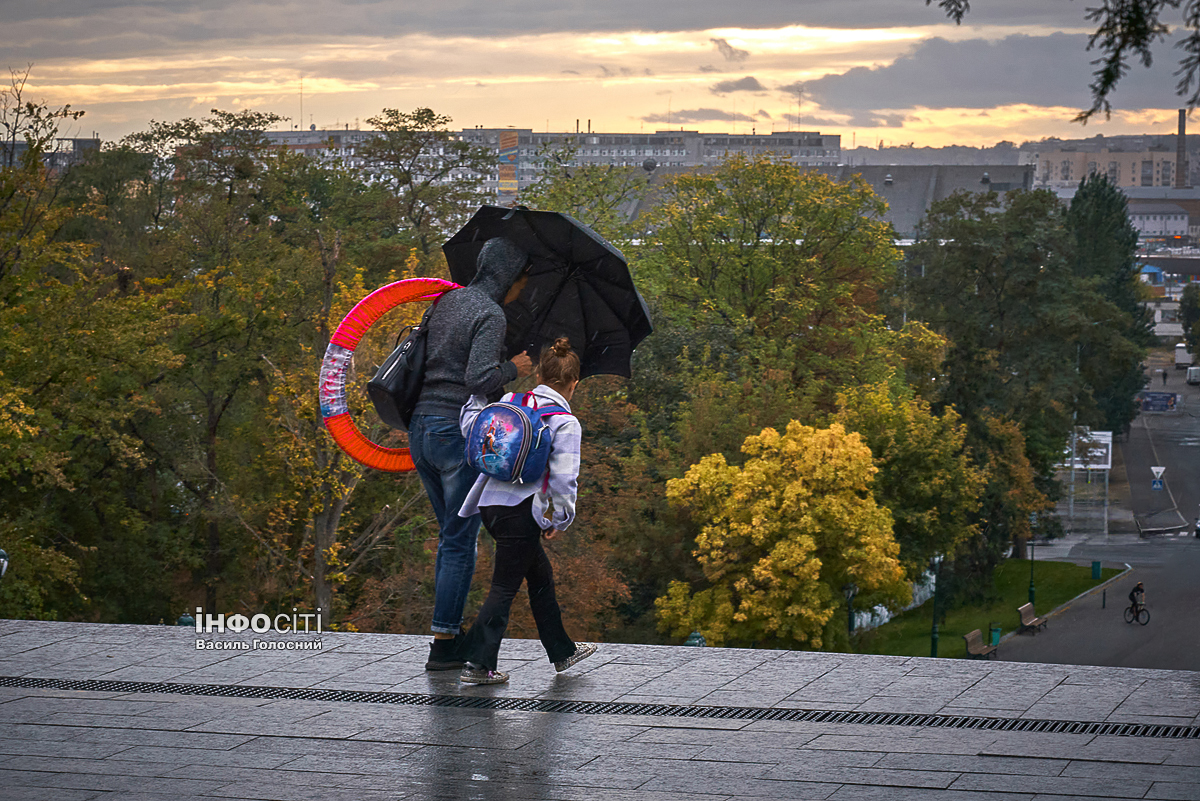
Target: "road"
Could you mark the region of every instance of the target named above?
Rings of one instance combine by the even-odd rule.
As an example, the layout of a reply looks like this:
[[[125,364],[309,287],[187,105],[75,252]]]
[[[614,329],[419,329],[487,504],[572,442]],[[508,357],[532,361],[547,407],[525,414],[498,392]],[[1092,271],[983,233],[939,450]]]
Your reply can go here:
[[[1180,399],[1175,412],[1142,413],[1135,422],[1126,443],[1122,443],[1129,481],[1133,509],[1144,527],[1154,528],[1194,524],[1200,508],[1200,386],[1190,386],[1185,383],[1183,370],[1174,375],[1170,375],[1166,387],[1155,377],[1150,390],[1176,392]],[[1165,466],[1165,491],[1151,490],[1152,465]]]
[[[1175,412],[1143,413],[1135,422],[1127,441],[1118,444],[1128,480],[1118,491],[1128,496],[1114,499],[1114,506],[1130,508],[1143,529],[1168,529],[1169,535],[1139,537],[1135,534],[1092,535],[1071,547],[1064,558],[1085,565],[1096,559],[1108,566],[1131,565],[1133,572],[1108,587],[1107,594],[1088,595],[1053,617],[1043,633],[1010,638],[999,649],[999,658],[1013,661],[1192,670],[1200,672],[1200,539],[1191,536],[1200,506],[1200,386],[1186,386],[1183,371],[1172,371],[1170,354],[1163,350],[1149,362],[1153,391],[1165,391],[1157,370],[1168,366],[1167,390],[1180,395]],[[1144,581],[1151,618],[1147,626],[1125,624],[1122,616],[1130,589],[1139,580]],[[1151,490],[1153,465],[1165,466],[1163,491]]]
[[[998,658],[1011,661],[1169,669],[1200,670],[1200,541],[1191,536],[1159,537],[1140,539],[1133,535],[1111,535],[1106,546],[1103,541],[1082,543],[1071,550],[1069,560],[1087,564],[1096,559],[1111,567],[1125,562],[1133,567],[1132,572],[1107,587],[1106,591],[1080,599],[1051,619],[1047,628],[1038,634],[1013,636],[999,647]],[[1128,593],[1138,580],[1144,582],[1151,619],[1148,625],[1125,624],[1122,611],[1128,606]]]

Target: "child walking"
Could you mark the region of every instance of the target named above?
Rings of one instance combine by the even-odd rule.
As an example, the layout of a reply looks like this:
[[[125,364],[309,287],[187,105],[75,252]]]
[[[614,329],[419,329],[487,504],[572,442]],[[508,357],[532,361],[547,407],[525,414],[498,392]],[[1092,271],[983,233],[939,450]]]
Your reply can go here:
[[[469,492],[459,515],[465,517],[478,513],[496,545],[491,589],[458,651],[466,663],[459,680],[474,684],[498,684],[508,681],[509,675],[497,670],[499,648],[507,628],[512,603],[524,580],[540,640],[550,661],[560,673],[598,650],[594,644],[575,644],[564,629],[555,593],[552,567],[541,542],[565,531],[574,519],[580,456],[581,425],[573,414],[555,414],[541,418],[549,425],[552,441],[547,480],[527,483],[509,483],[481,474]],[[580,361],[567,339],[559,337],[551,347],[543,349],[537,369],[539,384],[531,393],[508,393],[502,400],[537,407],[553,405],[570,412],[569,402],[580,378]],[[474,395],[462,409],[460,425],[465,438],[487,401]]]

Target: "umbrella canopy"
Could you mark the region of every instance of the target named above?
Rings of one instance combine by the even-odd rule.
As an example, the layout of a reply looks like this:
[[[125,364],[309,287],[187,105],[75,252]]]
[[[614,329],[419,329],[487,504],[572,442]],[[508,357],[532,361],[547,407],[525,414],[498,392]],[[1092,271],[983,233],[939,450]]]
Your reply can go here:
[[[582,378],[600,373],[631,377],[630,361],[633,350],[652,330],[646,303],[634,286],[625,258],[617,249],[585,225],[566,214],[526,209],[483,206],[443,247],[453,281],[465,285],[475,277],[477,257],[486,240],[496,237],[507,237],[529,253],[532,261],[528,283],[518,299],[504,308],[507,319],[506,359],[526,350],[535,361],[543,348],[559,337],[567,336],[581,359]]]

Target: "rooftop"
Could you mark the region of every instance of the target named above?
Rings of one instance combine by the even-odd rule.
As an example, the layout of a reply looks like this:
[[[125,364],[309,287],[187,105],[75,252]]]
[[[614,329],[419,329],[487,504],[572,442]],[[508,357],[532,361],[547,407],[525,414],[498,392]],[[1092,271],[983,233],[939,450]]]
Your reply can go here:
[[[0,621],[0,783],[6,799],[191,798],[301,799],[506,798],[645,800],[676,799],[969,799],[1200,798],[1200,680],[1190,672],[780,651],[603,644],[598,654],[564,674],[555,674],[536,641],[505,641],[500,662],[513,681],[496,687],[460,687],[454,673],[425,673],[427,637],[373,634],[198,634],[191,628]],[[197,638],[225,644],[320,640],[320,650],[198,650]]]

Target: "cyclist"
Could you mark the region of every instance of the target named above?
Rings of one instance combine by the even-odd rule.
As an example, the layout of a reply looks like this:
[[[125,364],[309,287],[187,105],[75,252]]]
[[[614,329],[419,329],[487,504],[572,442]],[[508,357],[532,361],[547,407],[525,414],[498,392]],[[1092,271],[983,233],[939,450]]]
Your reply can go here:
[[[1140,580],[1129,594],[1129,599],[1134,610],[1135,616],[1144,607],[1145,601],[1145,592],[1143,584]]]

